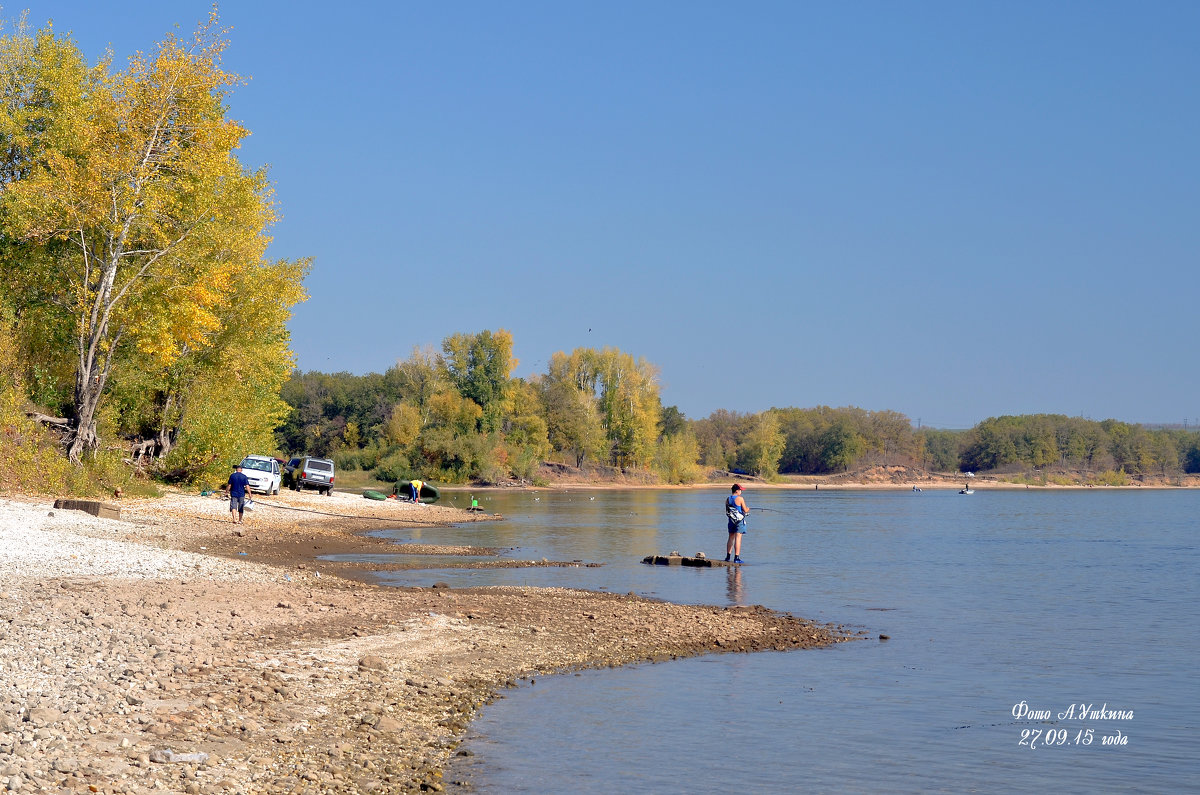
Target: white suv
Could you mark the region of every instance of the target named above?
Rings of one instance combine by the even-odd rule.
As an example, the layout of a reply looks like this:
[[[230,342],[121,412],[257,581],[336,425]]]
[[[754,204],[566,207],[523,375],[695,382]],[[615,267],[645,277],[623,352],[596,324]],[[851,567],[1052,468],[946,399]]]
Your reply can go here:
[[[274,457],[251,455],[244,458],[241,463],[243,471],[249,481],[250,490],[267,494],[278,494],[281,486],[281,474],[279,462]]]

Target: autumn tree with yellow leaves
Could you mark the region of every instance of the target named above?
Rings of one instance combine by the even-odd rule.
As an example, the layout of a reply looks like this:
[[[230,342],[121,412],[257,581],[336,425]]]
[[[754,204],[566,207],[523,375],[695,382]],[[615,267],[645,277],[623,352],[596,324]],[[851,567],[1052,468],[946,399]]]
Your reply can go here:
[[[0,259],[5,275],[0,298],[11,311],[15,333],[24,341],[26,365],[70,374],[68,455],[74,463],[100,446],[99,415],[122,377],[145,399],[113,421],[127,432],[156,434],[160,457],[169,454],[180,434],[203,417],[199,458],[211,459],[223,434],[266,444],[285,407],[278,392],[293,365],[285,323],[294,304],[302,300],[306,262],[263,262],[276,209],[265,171],[246,168],[235,155],[248,130],[227,116],[226,99],[239,78],[222,69],[223,39],[215,15],[188,40],[170,34],[150,52],[133,55],[124,71],[113,71],[110,56],[90,66],[74,43],[47,27],[30,34],[22,24],[0,39]]]

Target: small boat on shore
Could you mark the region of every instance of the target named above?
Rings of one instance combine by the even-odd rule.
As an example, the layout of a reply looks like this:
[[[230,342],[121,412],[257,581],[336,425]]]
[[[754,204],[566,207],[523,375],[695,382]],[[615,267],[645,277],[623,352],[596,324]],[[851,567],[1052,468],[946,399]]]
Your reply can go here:
[[[422,482],[420,493],[420,501],[428,503],[433,503],[440,499],[440,493],[438,489],[427,482]],[[399,499],[411,499],[411,481],[399,481],[394,486],[393,493]]]

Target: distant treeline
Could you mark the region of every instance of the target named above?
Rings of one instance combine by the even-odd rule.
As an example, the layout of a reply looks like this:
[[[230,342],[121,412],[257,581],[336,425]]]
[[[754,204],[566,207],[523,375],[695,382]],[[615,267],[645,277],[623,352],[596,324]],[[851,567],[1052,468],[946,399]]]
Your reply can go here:
[[[1061,415],[1040,414],[991,418],[960,434],[943,431],[926,431],[926,449],[936,456],[930,459],[934,466],[955,461],[961,470],[996,470],[1016,465],[1040,469],[1055,467],[1070,469],[1122,471],[1132,475],[1162,475],[1200,472],[1200,432],[1180,430],[1150,430],[1143,426],[1112,420],[1096,421]]]
[[[688,419],[675,406],[661,406],[656,367],[619,350],[582,348],[552,356],[547,372],[528,379],[513,378],[512,335],[501,330],[451,336],[443,341],[441,352],[418,350],[383,374],[296,372],[284,386],[282,396],[292,409],[277,435],[282,451],[332,456],[342,469],[371,470],[379,479],[391,481],[417,476],[448,482],[534,480],[542,460],[579,467],[594,464],[654,474],[666,483],[691,483],[716,470],[763,476],[833,474],[879,464],[912,466],[939,472],[1067,469],[1137,476],[1200,472],[1200,432],[1154,430],[1113,420],[1099,422],[1053,414],[991,418],[968,430],[914,429],[908,417],[895,411],[870,411],[854,407],[776,408],[747,415],[720,409],[704,419]]]

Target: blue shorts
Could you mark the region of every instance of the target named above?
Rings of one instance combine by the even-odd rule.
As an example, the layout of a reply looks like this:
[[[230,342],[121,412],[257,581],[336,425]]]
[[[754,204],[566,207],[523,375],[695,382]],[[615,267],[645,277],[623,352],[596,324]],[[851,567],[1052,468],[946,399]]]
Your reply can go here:
[[[736,523],[730,522],[728,524],[728,531],[730,534],[739,533],[745,534],[746,530],[746,524],[744,521]]]
[[[244,495],[243,497],[230,497],[230,512],[236,511],[240,512],[244,512],[244,508],[246,499]]]

